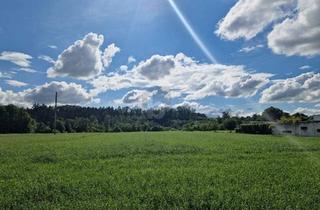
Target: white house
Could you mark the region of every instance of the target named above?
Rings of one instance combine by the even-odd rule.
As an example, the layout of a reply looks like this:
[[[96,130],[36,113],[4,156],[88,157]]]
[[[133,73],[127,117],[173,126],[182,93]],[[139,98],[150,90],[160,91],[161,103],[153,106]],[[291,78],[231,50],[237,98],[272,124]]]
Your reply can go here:
[[[316,115],[312,117],[312,120],[300,122],[295,124],[278,124],[280,123],[274,124],[274,125],[272,130],[273,134],[280,135],[288,135],[288,134],[300,136],[319,136],[320,138],[320,115]]]

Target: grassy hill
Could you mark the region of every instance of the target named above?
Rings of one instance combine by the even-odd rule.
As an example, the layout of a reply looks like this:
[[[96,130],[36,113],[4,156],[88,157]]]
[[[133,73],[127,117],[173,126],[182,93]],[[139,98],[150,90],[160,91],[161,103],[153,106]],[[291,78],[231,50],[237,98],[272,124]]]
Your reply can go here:
[[[156,132],[152,133],[67,134],[53,135],[28,134],[22,135],[0,135],[0,209],[45,209],[50,208],[73,209],[97,209],[101,208],[140,209],[240,209],[320,209],[320,138],[287,137],[248,135],[229,133],[199,132]]]

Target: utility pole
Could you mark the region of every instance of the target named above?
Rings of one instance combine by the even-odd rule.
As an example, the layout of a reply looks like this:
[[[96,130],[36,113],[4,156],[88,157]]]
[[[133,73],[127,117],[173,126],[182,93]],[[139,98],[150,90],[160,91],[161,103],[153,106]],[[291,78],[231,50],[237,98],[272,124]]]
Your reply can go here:
[[[57,104],[58,94],[56,91],[55,96],[55,100],[54,115],[54,134],[56,134],[56,127],[57,113]]]

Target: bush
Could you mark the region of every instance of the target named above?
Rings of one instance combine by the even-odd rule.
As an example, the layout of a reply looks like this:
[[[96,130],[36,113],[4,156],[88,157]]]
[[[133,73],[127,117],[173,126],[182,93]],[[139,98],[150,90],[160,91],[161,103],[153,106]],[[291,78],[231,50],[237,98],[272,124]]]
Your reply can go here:
[[[240,125],[240,128],[236,131],[241,133],[258,134],[272,134],[272,130],[270,124],[266,123],[262,123],[264,124],[244,124]]]
[[[52,131],[50,127],[45,124],[41,122],[42,123],[37,123],[37,126],[35,132],[38,133],[51,133],[51,131]]]
[[[235,129],[237,125],[237,123],[235,119],[229,118],[231,119],[227,119],[223,122],[224,128],[230,131],[235,130]]]

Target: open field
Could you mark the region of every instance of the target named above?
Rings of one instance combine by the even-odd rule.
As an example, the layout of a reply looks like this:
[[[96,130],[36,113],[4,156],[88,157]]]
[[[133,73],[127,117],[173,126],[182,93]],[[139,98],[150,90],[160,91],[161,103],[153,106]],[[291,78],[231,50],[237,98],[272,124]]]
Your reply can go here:
[[[283,209],[320,209],[320,138],[283,137],[204,132],[160,132],[156,133],[81,134],[37,135],[0,135],[0,209],[54,208],[67,209],[92,209],[105,208],[138,209],[166,209],[170,208],[185,209]]]

